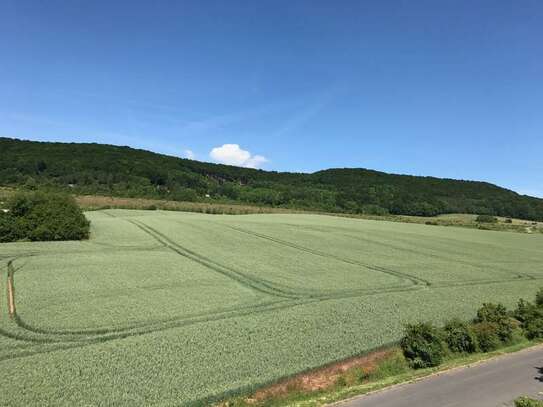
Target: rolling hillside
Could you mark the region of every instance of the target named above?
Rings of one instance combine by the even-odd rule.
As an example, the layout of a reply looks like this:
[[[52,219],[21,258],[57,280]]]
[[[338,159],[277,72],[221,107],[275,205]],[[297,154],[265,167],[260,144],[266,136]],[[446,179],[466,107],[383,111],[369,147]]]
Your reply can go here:
[[[0,186],[48,187],[54,189],[68,189],[79,194],[105,194],[113,196],[163,198],[182,201],[212,200],[335,212],[381,214],[385,213],[430,216],[453,212],[488,214],[534,220],[543,220],[543,200],[521,195],[489,183],[392,174],[365,169],[329,169],[309,174],[266,171],[194,161],[126,147],[97,144],[40,142],[0,138]]]

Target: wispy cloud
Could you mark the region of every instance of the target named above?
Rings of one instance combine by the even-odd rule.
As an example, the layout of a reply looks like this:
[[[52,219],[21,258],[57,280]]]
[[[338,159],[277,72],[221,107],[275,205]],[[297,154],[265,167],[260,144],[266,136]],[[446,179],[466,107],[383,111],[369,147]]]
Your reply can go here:
[[[75,124],[60,120],[53,119],[41,115],[24,113],[20,112],[10,112],[5,115],[6,119],[21,122],[27,123],[33,125],[68,128],[76,127]]]
[[[289,101],[287,102],[279,102],[267,104],[260,106],[236,111],[228,113],[209,116],[202,119],[186,121],[182,121],[182,126],[177,130],[181,133],[190,134],[219,130],[227,127],[236,124],[258,117],[283,111],[300,105],[300,101]]]
[[[332,87],[324,92],[315,96],[314,100],[303,108],[299,110],[279,127],[272,135],[274,137],[280,137],[292,132],[302,127],[314,117],[337,95],[339,88],[337,87]]]

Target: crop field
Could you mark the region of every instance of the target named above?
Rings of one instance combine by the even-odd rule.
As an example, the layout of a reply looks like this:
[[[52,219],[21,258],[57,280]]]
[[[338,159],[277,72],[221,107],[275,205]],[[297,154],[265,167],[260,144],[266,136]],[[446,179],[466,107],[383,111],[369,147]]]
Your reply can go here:
[[[511,233],[300,214],[216,215],[161,211],[116,210],[88,211],[92,229],[90,240],[81,242],[11,243],[0,244],[0,406],[55,405],[181,405],[209,403],[233,393],[247,391],[289,375],[370,350],[399,339],[404,323],[422,320],[440,321],[456,316],[467,319],[483,301],[501,302],[512,307],[520,297],[531,298],[543,282],[543,235]],[[15,295],[11,306],[9,290]]]

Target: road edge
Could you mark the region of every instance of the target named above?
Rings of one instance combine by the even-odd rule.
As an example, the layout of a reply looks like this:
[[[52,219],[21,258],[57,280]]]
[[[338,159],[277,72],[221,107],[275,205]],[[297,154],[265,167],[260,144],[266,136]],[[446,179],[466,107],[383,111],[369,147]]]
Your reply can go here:
[[[388,378],[391,382],[390,384],[384,384],[387,380],[382,380],[383,385],[376,383],[372,386],[368,384],[360,386],[361,393],[352,395],[350,394],[345,398],[341,398],[321,405],[330,407],[334,407],[375,394],[422,381],[434,377],[456,371],[470,368],[496,360],[510,357],[519,353],[532,351],[543,348],[543,342],[528,342],[519,349],[514,349],[519,345],[513,345],[507,348],[503,348],[497,351],[477,356],[488,356],[474,360],[469,360],[476,358],[468,357],[457,360],[453,360],[450,364],[434,368],[424,369],[414,377],[406,378],[403,381],[400,376]],[[318,403],[319,397],[312,400],[306,400],[301,403],[296,403],[296,406],[309,405],[313,402]],[[363,387],[375,387],[379,387],[368,391],[364,391]],[[346,393],[350,393],[356,389],[356,388],[346,389]],[[339,392],[334,395],[341,397]],[[393,380],[398,378],[398,381]]]

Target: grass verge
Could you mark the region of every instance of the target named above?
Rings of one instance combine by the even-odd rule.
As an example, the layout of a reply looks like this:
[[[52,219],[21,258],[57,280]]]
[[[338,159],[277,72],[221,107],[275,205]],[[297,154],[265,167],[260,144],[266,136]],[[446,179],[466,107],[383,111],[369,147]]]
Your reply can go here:
[[[219,403],[223,407],[256,407],[295,406],[300,407],[319,406],[331,404],[387,388],[396,385],[410,383],[457,368],[469,367],[496,357],[515,352],[535,346],[541,346],[541,342],[523,339],[516,343],[491,352],[462,355],[454,355],[448,358],[440,365],[436,367],[415,370],[410,368],[401,351],[398,347],[393,347],[386,351],[386,355],[368,366],[355,365],[339,373],[330,366],[325,368],[332,376],[333,381],[327,386],[313,390],[304,389],[304,383],[308,382],[306,374],[289,379],[285,382],[260,390],[249,396],[235,398]],[[319,374],[318,370],[314,372]]]

